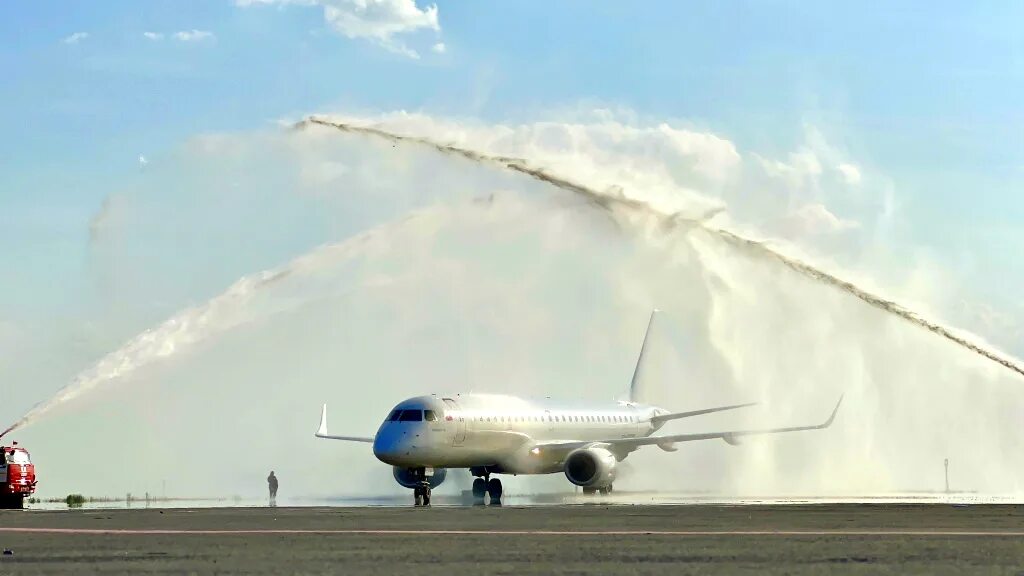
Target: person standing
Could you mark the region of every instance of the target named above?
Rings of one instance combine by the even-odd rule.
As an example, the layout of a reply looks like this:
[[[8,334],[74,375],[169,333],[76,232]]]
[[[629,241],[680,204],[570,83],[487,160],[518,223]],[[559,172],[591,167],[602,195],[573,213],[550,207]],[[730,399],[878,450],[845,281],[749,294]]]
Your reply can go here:
[[[273,470],[267,478],[269,493],[269,500],[270,506],[276,506],[276,497],[278,489],[278,480]]]

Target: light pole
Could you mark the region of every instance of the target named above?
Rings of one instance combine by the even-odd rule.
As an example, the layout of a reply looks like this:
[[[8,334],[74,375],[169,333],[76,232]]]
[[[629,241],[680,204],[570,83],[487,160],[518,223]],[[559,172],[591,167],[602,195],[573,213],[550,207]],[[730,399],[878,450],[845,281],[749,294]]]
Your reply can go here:
[[[950,492],[949,485],[948,475],[949,459],[945,457],[944,461],[945,473],[945,491],[947,494]]]

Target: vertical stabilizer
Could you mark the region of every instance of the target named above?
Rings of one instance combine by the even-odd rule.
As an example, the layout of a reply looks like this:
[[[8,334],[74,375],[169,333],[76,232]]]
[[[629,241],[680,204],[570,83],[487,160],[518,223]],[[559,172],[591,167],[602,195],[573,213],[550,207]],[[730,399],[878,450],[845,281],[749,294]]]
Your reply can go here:
[[[655,318],[659,310],[653,308],[651,314],[631,381],[629,393],[629,399],[631,402],[644,403],[647,401],[645,387],[642,381],[646,348],[648,339],[649,339]]]

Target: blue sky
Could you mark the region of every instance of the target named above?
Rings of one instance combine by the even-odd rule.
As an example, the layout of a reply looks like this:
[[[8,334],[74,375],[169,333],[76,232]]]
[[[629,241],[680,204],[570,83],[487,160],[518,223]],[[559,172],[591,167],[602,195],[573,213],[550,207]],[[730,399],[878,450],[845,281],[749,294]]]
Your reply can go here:
[[[16,306],[60,300],[59,278],[85,265],[81,248],[89,220],[107,195],[140,170],[138,156],[160,158],[197,133],[262,129],[277,119],[323,110],[415,110],[494,121],[532,120],[586,103],[629,109],[643,117],[689,124],[724,135],[745,150],[776,157],[796,148],[810,124],[869,168],[890,178],[906,211],[917,215],[903,223],[908,243],[951,254],[995,278],[1024,279],[1017,257],[1024,244],[1018,225],[1024,218],[1024,105],[1024,41],[1019,31],[1024,9],[1019,3],[908,2],[868,10],[858,3],[744,2],[437,2],[436,27],[414,25],[387,38],[337,29],[313,1],[268,0],[243,7],[229,0],[76,3],[9,1],[0,6],[0,69],[4,70],[0,99],[0,207],[0,264],[18,274],[3,290]],[[396,43],[420,55],[416,59],[393,48]],[[429,5],[418,1],[414,10],[426,13]],[[323,2],[349,9],[345,0]]]

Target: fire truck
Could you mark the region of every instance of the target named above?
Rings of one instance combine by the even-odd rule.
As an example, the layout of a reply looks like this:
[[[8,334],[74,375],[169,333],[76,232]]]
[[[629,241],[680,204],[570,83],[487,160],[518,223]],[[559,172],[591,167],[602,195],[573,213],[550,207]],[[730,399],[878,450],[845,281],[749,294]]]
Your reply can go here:
[[[25,498],[34,493],[36,485],[35,469],[27,450],[19,447],[15,441],[11,446],[0,446],[0,509],[23,509]]]

